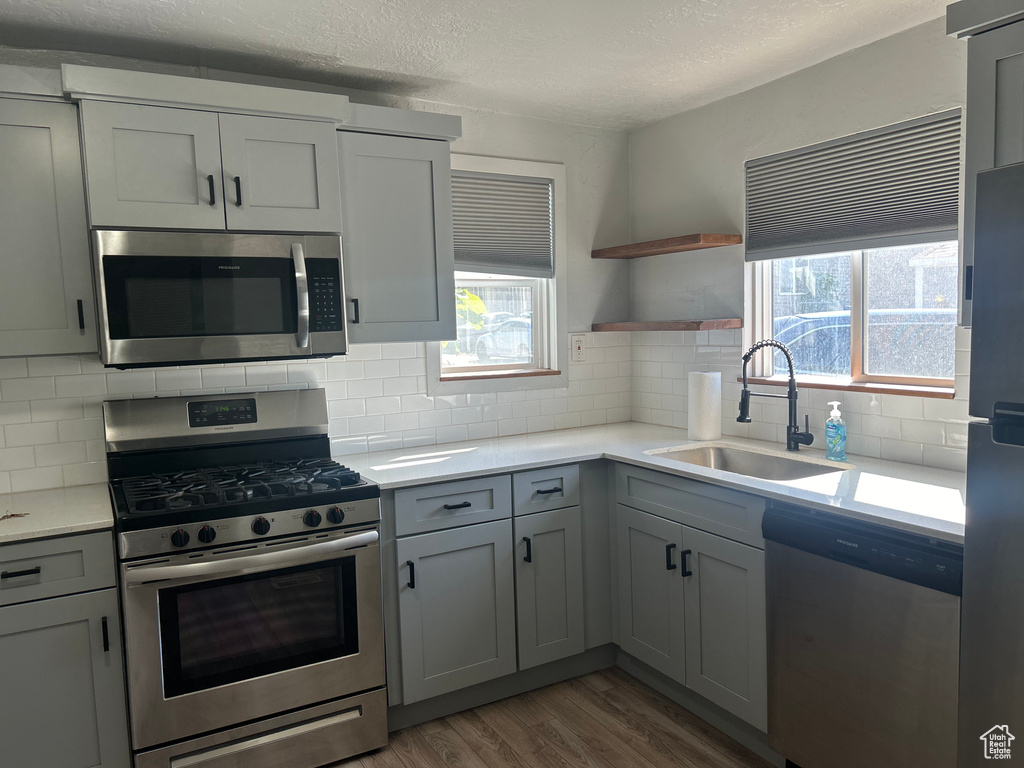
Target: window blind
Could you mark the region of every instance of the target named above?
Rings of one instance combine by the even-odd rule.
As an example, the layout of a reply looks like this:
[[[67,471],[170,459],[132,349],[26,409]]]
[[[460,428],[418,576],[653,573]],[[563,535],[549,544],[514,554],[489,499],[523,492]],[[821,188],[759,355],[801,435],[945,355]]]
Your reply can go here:
[[[554,241],[551,179],[485,174],[456,171],[452,175],[452,208],[456,270],[530,277],[551,278],[554,274]]]
[[[960,161],[961,117],[958,109],[755,160],[746,162],[746,261],[919,243],[957,237]]]

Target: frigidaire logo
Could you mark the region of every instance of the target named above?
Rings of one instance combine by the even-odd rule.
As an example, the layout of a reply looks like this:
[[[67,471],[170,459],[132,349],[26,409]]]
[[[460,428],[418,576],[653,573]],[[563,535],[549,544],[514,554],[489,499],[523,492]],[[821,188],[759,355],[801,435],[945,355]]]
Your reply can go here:
[[[239,270],[242,268],[237,265],[219,265],[217,269],[226,270]]]
[[[840,539],[836,539],[837,543],[841,544],[845,546],[855,548],[859,548],[859,544],[845,540]]]
[[[215,431],[221,431],[232,430],[235,428],[232,426],[217,426],[219,427],[215,427]]]

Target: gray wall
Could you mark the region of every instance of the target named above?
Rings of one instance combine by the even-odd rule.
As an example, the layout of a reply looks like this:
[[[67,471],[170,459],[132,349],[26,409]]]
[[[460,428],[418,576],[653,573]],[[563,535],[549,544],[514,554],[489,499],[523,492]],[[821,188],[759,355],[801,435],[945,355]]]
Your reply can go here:
[[[944,36],[944,19],[937,19],[744,93],[666,119],[629,134],[631,227],[633,239],[640,241],[698,232],[744,232],[744,161],[965,104],[966,83],[966,43]],[[744,316],[742,246],[678,255],[666,255],[633,261],[631,279],[632,319],[657,320]]]

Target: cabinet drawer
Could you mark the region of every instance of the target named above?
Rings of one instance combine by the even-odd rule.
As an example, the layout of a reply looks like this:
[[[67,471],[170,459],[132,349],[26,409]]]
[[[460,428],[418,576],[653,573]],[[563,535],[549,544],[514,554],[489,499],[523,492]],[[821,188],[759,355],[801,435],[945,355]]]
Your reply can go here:
[[[477,478],[397,490],[395,496],[396,534],[400,536],[428,532],[472,524],[510,518],[512,513],[511,477],[507,475]]]
[[[33,541],[0,546],[0,606],[114,586],[116,579],[112,535],[108,532]]]
[[[616,499],[618,503],[641,510],[762,549],[765,545],[760,528],[765,505],[765,499],[668,474],[622,464],[616,464]]]
[[[575,506],[579,505],[579,465],[568,465],[513,474],[514,515],[519,516],[544,511]]]

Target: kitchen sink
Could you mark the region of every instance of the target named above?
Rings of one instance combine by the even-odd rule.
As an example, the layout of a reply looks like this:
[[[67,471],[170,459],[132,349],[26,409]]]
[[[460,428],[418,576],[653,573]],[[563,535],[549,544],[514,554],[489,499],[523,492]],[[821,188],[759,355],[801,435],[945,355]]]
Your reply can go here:
[[[732,445],[694,445],[646,451],[645,454],[713,469],[774,481],[785,481],[802,479],[851,469],[849,464],[831,462],[813,457],[796,457],[764,450],[750,449]]]

